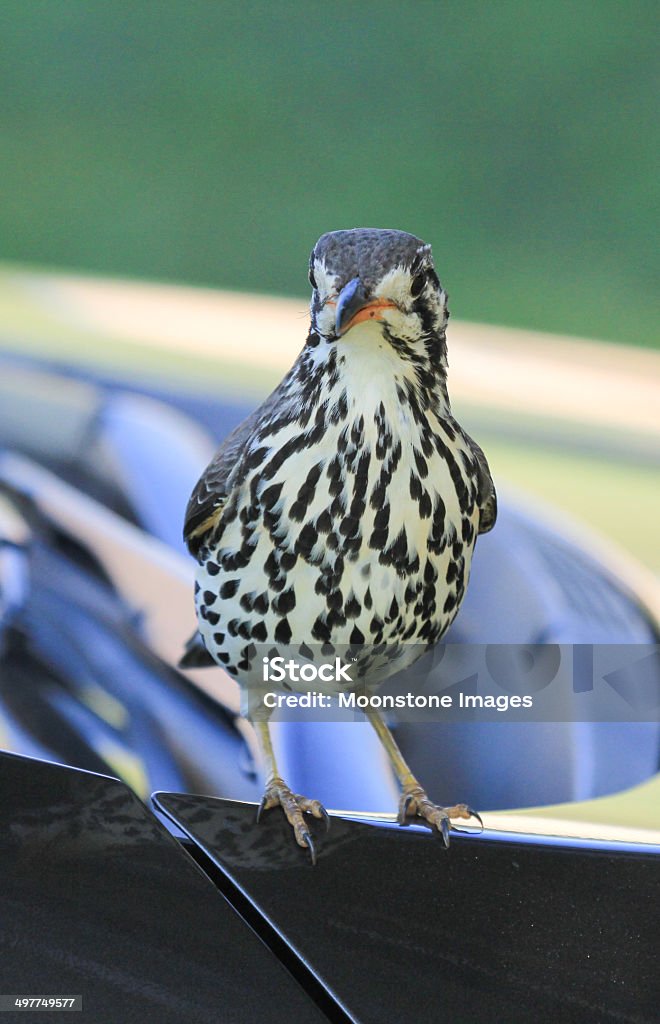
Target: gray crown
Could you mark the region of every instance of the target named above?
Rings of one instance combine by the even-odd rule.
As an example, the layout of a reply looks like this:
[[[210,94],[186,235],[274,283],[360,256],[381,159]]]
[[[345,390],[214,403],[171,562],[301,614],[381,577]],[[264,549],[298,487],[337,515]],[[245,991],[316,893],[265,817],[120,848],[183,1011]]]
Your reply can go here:
[[[360,277],[366,288],[373,287],[391,267],[399,265],[412,267],[423,253],[430,260],[430,247],[424,241],[409,233],[391,229],[357,228],[330,232],[321,236],[311,254],[310,265],[316,260],[322,261],[330,273],[336,275],[342,285],[356,277]]]

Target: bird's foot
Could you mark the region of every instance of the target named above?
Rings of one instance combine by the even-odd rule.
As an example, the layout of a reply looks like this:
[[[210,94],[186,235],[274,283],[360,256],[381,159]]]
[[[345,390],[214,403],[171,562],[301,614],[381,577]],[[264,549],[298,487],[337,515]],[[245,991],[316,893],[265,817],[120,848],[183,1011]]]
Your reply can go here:
[[[455,827],[452,823],[452,819],[466,819],[475,818],[483,830],[483,822],[478,813],[465,804],[459,804],[449,807],[442,807],[432,802],[428,797],[424,789],[419,784],[404,789],[399,803],[398,820],[400,825],[405,825],[410,818],[416,816],[422,818],[438,831],[442,835],[445,846],[449,847],[450,829]]]
[[[306,822],[303,815],[307,813],[318,819],[323,820],[327,831],[329,827],[329,817],[323,805],[317,800],[313,800],[298,794],[294,794],[281,778],[275,777],[269,781],[257,813],[257,823],[263,812],[278,805],[282,807],[286,817],[293,829],[296,841],[300,847],[309,849],[312,863],[316,864],[316,850]]]

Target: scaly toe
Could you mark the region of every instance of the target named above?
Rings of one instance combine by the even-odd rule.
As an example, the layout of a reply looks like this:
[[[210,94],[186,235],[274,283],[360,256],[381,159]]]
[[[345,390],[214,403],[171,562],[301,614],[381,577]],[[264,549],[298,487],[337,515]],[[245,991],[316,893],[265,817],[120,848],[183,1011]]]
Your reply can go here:
[[[403,793],[399,806],[398,815],[398,823],[403,827],[406,823],[406,819],[411,806],[414,805],[413,810],[413,814],[416,813],[416,804],[413,795],[410,793]]]
[[[257,823],[260,819],[264,811],[280,805],[293,831],[297,844],[303,848],[309,850],[312,864],[316,864],[316,849],[304,817],[307,813],[318,819],[323,821],[327,833],[330,821],[326,810],[318,800],[313,800],[298,794],[294,794],[288,786],[281,779],[277,778],[269,782],[257,812]]]
[[[302,812],[311,814],[316,818],[323,821],[327,832],[330,826],[330,822],[329,815],[320,801],[307,798],[299,794],[295,794],[294,799]]]
[[[441,807],[433,803],[421,787],[417,786],[406,790],[402,794],[399,806],[398,818],[399,824],[404,825],[414,817],[421,818],[427,822],[442,836],[445,846],[448,847],[450,842],[450,829],[460,832],[469,831],[458,828],[453,823],[452,819],[466,819],[475,818],[483,831],[483,823],[479,814],[466,804],[458,804],[451,807]]]

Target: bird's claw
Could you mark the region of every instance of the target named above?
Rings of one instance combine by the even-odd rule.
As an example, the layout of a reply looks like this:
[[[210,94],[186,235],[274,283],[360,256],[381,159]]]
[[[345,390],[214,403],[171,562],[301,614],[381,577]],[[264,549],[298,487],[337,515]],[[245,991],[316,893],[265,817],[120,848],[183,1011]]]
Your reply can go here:
[[[479,825],[479,830],[477,833],[473,828],[463,829],[454,824],[452,824],[452,829],[457,832],[470,835],[479,834],[484,831],[485,827],[480,814],[468,805],[463,805],[468,813],[465,817],[476,819]]]
[[[308,831],[302,832],[302,838],[306,844],[309,850],[312,864],[314,867],[316,864],[316,852],[314,844],[311,835]]]
[[[269,782],[256,814],[256,819],[259,823],[264,811],[279,805],[282,809],[289,823],[293,829],[295,838],[298,845],[309,850],[312,864],[316,864],[317,857],[315,845],[304,818],[303,814],[310,814],[317,819],[323,821],[326,833],[330,826],[330,819],[328,813],[320,802],[292,792],[280,777],[273,779]]]
[[[474,818],[478,821],[481,831],[484,831],[484,826],[483,821],[479,813],[469,806],[467,806],[467,810],[469,814],[469,816]]]
[[[264,810],[266,809],[267,798],[267,794],[264,794],[257,810],[256,817],[256,823],[259,823]]]
[[[398,820],[400,825],[406,825],[409,815],[421,818],[434,828],[442,837],[445,847],[450,847],[450,830],[469,833],[471,830],[462,829],[456,826],[452,820],[453,818],[464,819],[475,818],[478,822],[482,832],[484,827],[481,817],[474,809],[464,804],[458,804],[451,807],[441,807],[430,801],[426,793],[420,786],[416,785],[404,791],[399,804]]]

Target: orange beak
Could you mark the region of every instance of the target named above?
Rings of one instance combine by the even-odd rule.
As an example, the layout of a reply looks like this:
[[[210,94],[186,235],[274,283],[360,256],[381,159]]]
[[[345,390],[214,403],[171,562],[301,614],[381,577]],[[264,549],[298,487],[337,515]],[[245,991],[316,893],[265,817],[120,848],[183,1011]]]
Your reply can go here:
[[[390,308],[396,308],[395,304],[391,301],[387,300],[376,300],[360,308],[342,328],[341,333],[343,335],[354,326],[359,323],[369,320],[374,320],[379,321],[383,319],[382,310]]]

